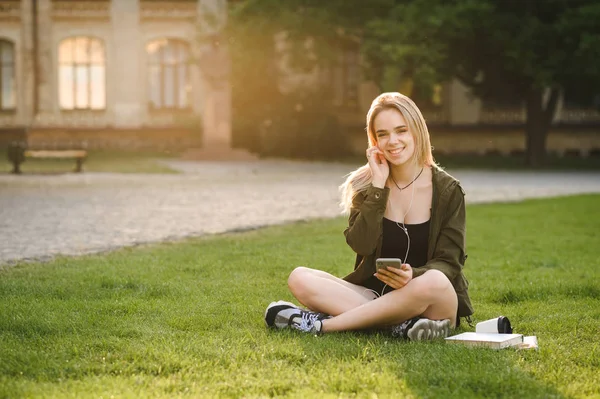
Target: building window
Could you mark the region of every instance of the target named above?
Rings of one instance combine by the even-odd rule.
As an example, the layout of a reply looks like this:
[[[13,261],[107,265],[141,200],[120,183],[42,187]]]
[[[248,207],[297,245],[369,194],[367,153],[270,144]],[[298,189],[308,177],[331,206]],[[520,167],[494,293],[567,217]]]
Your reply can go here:
[[[179,40],[167,39],[163,39],[149,42],[146,47],[148,59],[149,106],[151,110],[172,109],[186,109],[190,107],[191,84],[189,62],[189,45],[185,42]]]
[[[15,63],[14,43],[4,40],[0,40],[0,110],[13,110],[16,108]]]
[[[106,108],[106,73],[104,45],[101,40],[89,37],[71,37],[60,42],[59,49],[59,102],[61,109],[70,110],[101,110]]]

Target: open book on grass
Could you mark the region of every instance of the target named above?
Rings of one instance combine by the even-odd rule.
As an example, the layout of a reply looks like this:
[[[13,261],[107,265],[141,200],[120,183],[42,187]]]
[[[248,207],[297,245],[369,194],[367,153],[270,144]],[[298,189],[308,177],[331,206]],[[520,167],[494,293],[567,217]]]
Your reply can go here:
[[[471,346],[486,347],[496,349],[500,349],[512,346],[517,345],[523,342],[523,334],[509,334],[487,333],[466,332],[453,336],[447,337],[446,341],[450,343],[457,343]]]

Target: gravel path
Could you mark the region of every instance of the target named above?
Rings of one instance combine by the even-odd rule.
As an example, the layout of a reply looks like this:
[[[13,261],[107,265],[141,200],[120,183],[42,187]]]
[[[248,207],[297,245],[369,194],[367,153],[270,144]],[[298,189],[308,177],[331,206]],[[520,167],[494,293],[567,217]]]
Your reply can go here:
[[[0,265],[25,260],[44,260],[58,254],[73,255],[105,251],[119,247],[250,228],[305,219],[339,216],[337,187],[343,182],[345,175],[354,169],[355,165],[282,161],[263,161],[244,163],[167,161],[168,165],[182,171],[180,175],[101,174],[97,173],[54,175],[0,175]],[[453,173],[460,180],[467,193],[467,203],[513,201],[529,198],[584,193],[600,192],[600,173],[525,172],[521,173],[464,171]]]

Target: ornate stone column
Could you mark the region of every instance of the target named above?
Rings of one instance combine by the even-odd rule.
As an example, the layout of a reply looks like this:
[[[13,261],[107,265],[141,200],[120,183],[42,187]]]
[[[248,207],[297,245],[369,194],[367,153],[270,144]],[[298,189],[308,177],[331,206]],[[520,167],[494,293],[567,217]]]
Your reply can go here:
[[[200,50],[201,54],[199,62],[204,85],[203,136],[203,148],[231,148],[231,89],[229,81],[231,64],[226,41],[219,33],[224,25],[227,17],[227,5],[226,0],[199,0],[198,5],[200,30],[205,39],[205,43]]]
[[[231,105],[229,75],[230,77],[230,60],[228,52],[221,43],[219,36],[216,35],[212,37],[212,43],[204,50],[200,60],[200,66],[205,84],[205,93],[203,119],[203,147],[231,147]]]
[[[19,124],[26,126],[30,126],[33,120],[35,80],[34,69],[34,57],[33,34],[34,30],[33,11],[33,0],[21,0],[20,19],[21,17],[21,44],[19,50],[21,62],[21,77],[19,95],[18,100]]]
[[[199,160],[256,161],[258,157],[243,149],[232,149],[231,116],[231,94],[230,75],[231,63],[226,39],[220,34],[227,18],[227,0],[197,0],[199,32],[202,39],[198,51],[198,64],[203,84],[202,98],[203,138],[202,148],[191,148],[182,155],[184,159]]]
[[[140,6],[138,0],[112,0],[111,5],[111,18],[113,34],[110,68],[107,72],[107,81],[111,82],[110,89],[107,94],[107,108],[112,110],[114,126],[118,128],[136,128],[141,126],[144,85],[140,68],[142,60],[141,53]]]
[[[37,0],[37,46],[38,56],[36,68],[38,89],[37,87],[38,101],[38,114],[44,115],[53,113],[54,103],[52,93],[52,81],[55,77],[55,70],[52,59],[52,0]]]

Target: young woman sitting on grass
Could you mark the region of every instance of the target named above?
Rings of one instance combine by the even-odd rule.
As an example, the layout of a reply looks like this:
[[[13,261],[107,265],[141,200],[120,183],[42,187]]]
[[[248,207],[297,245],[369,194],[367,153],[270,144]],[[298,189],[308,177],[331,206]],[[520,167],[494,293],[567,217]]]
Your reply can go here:
[[[413,101],[400,93],[383,93],[374,100],[366,117],[369,148],[365,151],[368,163],[351,173],[341,188],[343,209],[349,214],[349,224],[344,232],[348,245],[357,253],[354,271],[342,279],[323,271],[302,267],[295,268],[288,278],[288,286],[295,297],[308,311],[288,302],[280,301],[271,303],[264,314],[267,327],[290,328],[317,334],[341,331],[377,328],[391,328],[393,334],[413,340],[430,339],[447,336],[451,328],[457,327],[460,317],[470,316],[473,312],[467,290],[468,284],[462,272],[465,259],[465,208],[464,193],[458,181],[437,166],[432,155],[429,133],[422,114]],[[378,258],[399,258],[402,267],[375,268]]]

